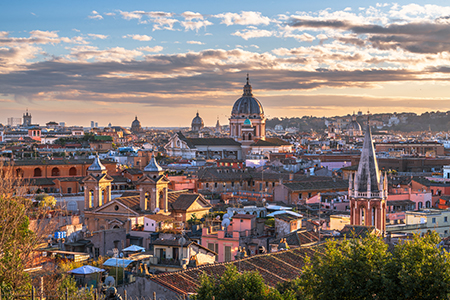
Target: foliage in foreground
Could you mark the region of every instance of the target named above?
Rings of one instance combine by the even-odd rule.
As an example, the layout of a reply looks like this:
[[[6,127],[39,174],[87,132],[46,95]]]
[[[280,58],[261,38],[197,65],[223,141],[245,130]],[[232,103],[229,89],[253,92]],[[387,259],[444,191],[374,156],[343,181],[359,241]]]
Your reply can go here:
[[[199,300],[211,300],[213,296],[217,299],[224,300],[284,300],[282,299],[291,300],[295,299],[295,297],[291,291],[287,291],[283,296],[276,289],[268,287],[259,273],[255,272],[249,272],[239,273],[234,265],[230,265],[223,274],[219,278],[213,277],[203,274],[201,278],[201,285],[197,291],[198,293],[194,299]]]
[[[260,275],[255,272],[245,272],[241,274],[231,265],[220,278],[210,278],[205,274],[201,277],[201,282],[196,299],[223,299],[237,300],[246,299],[306,299],[310,300],[357,299],[392,299],[396,300],[405,299],[411,300],[418,299],[450,299],[450,255],[438,245],[440,238],[436,232],[431,232],[422,237],[415,235],[412,240],[402,241],[390,252],[382,239],[372,235],[362,239],[351,239],[339,241],[328,241],[322,254],[306,260],[306,265],[303,270],[301,277],[288,282],[280,282],[275,290],[267,286]]]
[[[339,243],[332,241],[328,242],[323,256],[317,256],[305,266],[301,277],[291,283],[291,288],[297,292],[297,299],[447,299],[450,294],[450,255],[444,250],[436,245],[440,242],[439,234],[433,232],[421,237],[417,235],[411,240],[405,241],[395,246],[392,252],[388,252],[387,246],[382,239],[371,235],[363,239],[345,240]]]

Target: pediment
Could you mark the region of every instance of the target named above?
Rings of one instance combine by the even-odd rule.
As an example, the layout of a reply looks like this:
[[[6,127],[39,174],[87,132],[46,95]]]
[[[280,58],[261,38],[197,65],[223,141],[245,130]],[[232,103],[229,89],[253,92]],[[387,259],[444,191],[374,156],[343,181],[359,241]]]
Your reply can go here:
[[[122,203],[118,201],[114,200],[113,200],[109,202],[101,206],[100,206],[93,210],[93,213],[100,213],[104,214],[108,213],[113,214],[117,214],[138,216],[139,214]]]

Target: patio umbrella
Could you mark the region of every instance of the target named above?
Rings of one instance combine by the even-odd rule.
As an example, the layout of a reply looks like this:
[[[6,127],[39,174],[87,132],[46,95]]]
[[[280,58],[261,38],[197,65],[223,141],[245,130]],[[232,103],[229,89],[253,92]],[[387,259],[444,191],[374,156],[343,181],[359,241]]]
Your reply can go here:
[[[75,274],[84,275],[96,273],[103,272],[106,270],[102,269],[92,266],[87,265],[68,271],[68,273]]]
[[[141,251],[146,249],[144,248],[139,246],[133,245],[130,246],[122,250],[123,251],[134,252],[136,252]]]

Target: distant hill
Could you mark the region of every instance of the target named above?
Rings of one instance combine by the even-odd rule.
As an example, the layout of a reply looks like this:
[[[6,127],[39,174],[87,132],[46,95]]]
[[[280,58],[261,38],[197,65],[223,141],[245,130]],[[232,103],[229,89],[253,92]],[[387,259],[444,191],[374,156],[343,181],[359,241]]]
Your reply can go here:
[[[392,131],[406,132],[423,131],[450,131],[450,111],[446,112],[431,112],[426,112],[420,115],[413,113],[384,113],[371,115],[370,119],[381,129]],[[337,116],[328,118],[322,117],[322,118],[310,116],[287,118],[274,118],[266,120],[266,126],[269,128],[275,128],[276,125],[280,125],[285,129],[290,127],[298,129],[300,131],[309,131],[313,130],[319,132],[323,132],[326,128],[326,122],[348,121],[352,119],[350,114],[345,116]],[[357,121],[364,127],[367,121],[367,115],[361,115],[357,117]]]

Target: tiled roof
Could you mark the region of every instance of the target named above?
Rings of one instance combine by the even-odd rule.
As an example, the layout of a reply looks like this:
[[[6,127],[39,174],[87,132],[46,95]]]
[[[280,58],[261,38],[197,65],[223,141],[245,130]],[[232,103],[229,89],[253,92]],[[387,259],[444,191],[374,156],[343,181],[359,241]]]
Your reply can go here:
[[[34,178],[32,179],[23,179],[25,185],[34,186],[42,186],[55,185],[55,184],[52,179],[46,178]]]
[[[276,214],[274,217],[274,218],[283,220],[284,221],[289,222],[293,220],[297,220],[302,218],[300,217],[298,217],[287,213],[283,213],[281,214]]]
[[[344,236],[348,238],[352,238],[365,237],[369,234],[375,231],[375,227],[373,226],[350,225],[345,225],[345,226],[340,232],[342,237],[343,236]]]
[[[233,139],[231,138],[187,138],[187,139],[192,145],[197,146],[222,146],[224,145],[229,146],[240,146],[241,144]]]
[[[239,272],[250,271],[258,271],[261,275],[267,285],[274,287],[277,283],[294,279],[300,274],[301,270],[304,266],[304,261],[307,256],[312,256],[316,253],[315,249],[302,247],[287,251],[254,256],[231,262],[208,265],[176,272],[165,273],[160,275],[152,276],[148,279],[171,290],[180,295],[195,294],[200,284],[200,276],[204,273],[210,276],[215,276],[219,277],[225,272],[227,265],[235,265]]]
[[[283,183],[285,186],[293,191],[308,191],[319,190],[317,191],[325,190],[329,190],[340,189],[344,190],[348,189],[348,181],[339,179],[335,179],[337,180],[315,181],[290,182]]]
[[[434,182],[431,181],[426,178],[422,177],[414,177],[412,180],[425,186],[430,187],[428,186],[445,187],[450,187],[450,183]]]
[[[17,168],[17,166],[36,165],[77,165],[75,164],[91,165],[92,163],[92,159],[86,159],[64,160],[57,160],[41,159],[37,159],[35,160],[14,160],[14,164]],[[116,163],[111,161],[103,160],[101,163],[105,165],[112,164],[116,165]]]
[[[139,210],[140,212],[140,196],[138,195],[134,196],[124,196],[113,199],[120,202],[131,209],[137,211]]]
[[[251,219],[256,218],[256,215],[246,214],[237,214],[232,217],[234,220],[234,218],[239,219]]]
[[[169,192],[168,194],[168,198],[169,206],[174,210],[186,210],[196,201],[198,201],[206,207],[211,207],[211,205],[205,200],[201,194],[194,193],[176,192]]]
[[[282,238],[286,239],[287,244],[291,247],[299,247],[303,245],[306,245],[318,242],[319,238],[318,233],[310,230],[309,231],[305,230],[298,230],[293,232],[292,232],[284,236],[270,241],[270,244],[279,244]]]
[[[254,146],[282,146],[286,145],[287,146],[292,144],[279,138],[265,138],[265,140],[261,140],[261,139],[251,145]]]
[[[132,175],[141,175],[143,174],[142,170],[134,168],[128,168],[130,169],[125,169],[124,172],[126,172]]]

